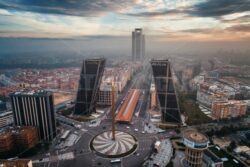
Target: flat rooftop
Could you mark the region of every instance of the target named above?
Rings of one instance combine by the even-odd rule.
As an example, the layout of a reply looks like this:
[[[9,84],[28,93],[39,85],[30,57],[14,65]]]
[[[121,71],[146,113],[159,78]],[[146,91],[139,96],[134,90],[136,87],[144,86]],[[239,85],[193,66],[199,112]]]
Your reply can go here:
[[[213,153],[209,150],[204,150],[204,154],[211,158],[212,161],[218,163],[218,162],[222,162],[223,161],[219,158]]]
[[[223,161],[223,166],[226,167],[244,167],[247,165],[245,165],[239,161],[235,159],[232,155],[228,154],[227,152],[222,149],[221,149],[217,146],[213,146],[208,148],[209,150],[210,151]]]
[[[0,118],[3,117],[7,116],[12,115],[12,111],[10,111],[6,112],[0,113]]]
[[[19,91],[8,94],[11,96],[47,96],[52,95],[52,92],[43,90],[31,91],[27,91],[23,90],[25,91]]]
[[[185,138],[193,142],[198,143],[207,143],[208,141],[208,140],[207,136],[195,130],[186,130],[183,134],[183,138]]]

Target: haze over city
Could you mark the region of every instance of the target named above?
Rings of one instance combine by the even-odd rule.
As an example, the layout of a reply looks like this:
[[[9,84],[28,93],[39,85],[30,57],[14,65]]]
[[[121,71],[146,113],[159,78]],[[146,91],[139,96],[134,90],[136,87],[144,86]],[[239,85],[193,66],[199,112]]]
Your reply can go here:
[[[249,0],[224,0],[220,1],[210,0],[178,0],[172,1],[168,0],[146,1],[141,0],[129,1],[66,1],[30,1],[0,0],[0,20],[1,52],[21,51],[24,47],[27,51],[36,49],[49,50],[53,50],[53,46],[58,50],[63,50],[66,46],[68,50],[77,50],[82,49],[95,50],[95,43],[103,51],[114,49],[125,51],[130,47],[130,31],[135,27],[141,27],[145,30],[148,45],[147,50],[162,51],[177,47],[185,53],[185,50],[194,52],[204,50],[205,52],[221,50],[231,51],[232,49],[237,50],[247,50],[250,38],[249,29]],[[70,41],[66,41],[50,40],[48,39],[74,39],[78,42]],[[15,46],[14,49],[8,47],[10,44]],[[104,42],[108,37],[109,43]],[[37,40],[46,38],[45,41]],[[167,49],[163,49],[166,45]]]
[[[250,167],[250,0],[78,0],[0,0],[0,167],[70,167],[94,167],[99,166],[110,167]]]

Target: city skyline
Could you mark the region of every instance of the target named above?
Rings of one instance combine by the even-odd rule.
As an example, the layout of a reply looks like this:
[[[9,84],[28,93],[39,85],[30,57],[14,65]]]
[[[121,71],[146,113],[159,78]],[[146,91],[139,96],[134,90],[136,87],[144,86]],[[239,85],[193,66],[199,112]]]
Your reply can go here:
[[[148,1],[139,0],[129,1],[101,1],[97,2],[89,1],[60,1],[56,0],[52,2],[46,1],[28,1],[0,0],[0,37],[5,37],[52,38],[73,38],[91,36],[129,36],[131,30],[135,27],[142,27],[147,35],[155,38],[159,41],[249,41],[250,34],[249,31],[250,27],[248,19],[250,15],[249,10],[250,8],[248,0],[231,0],[227,1],[203,0],[202,1],[194,0],[189,1],[185,0],[180,0],[172,1],[168,0]]]
[[[250,161],[250,0],[72,0],[0,0],[0,166],[59,167],[104,166],[143,167],[249,167]]]

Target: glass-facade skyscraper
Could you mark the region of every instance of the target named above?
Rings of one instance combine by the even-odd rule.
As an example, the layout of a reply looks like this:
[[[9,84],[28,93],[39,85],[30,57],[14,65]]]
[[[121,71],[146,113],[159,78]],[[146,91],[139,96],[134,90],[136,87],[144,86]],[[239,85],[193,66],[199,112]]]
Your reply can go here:
[[[87,115],[91,114],[94,110],[95,109],[96,101],[98,97],[98,92],[104,70],[105,64],[105,59],[87,59],[83,61],[82,68],[80,76],[79,85],[76,100],[75,109],[74,113],[76,114]]]
[[[132,33],[132,60],[135,61],[139,60],[143,60],[145,56],[145,37],[143,33],[143,30],[140,28],[136,28]]]
[[[151,64],[153,72],[153,76],[155,84],[155,86],[162,115],[162,121],[168,123],[170,123],[181,124],[181,120],[179,106],[174,84],[173,81],[171,65],[169,61],[167,60],[153,60],[155,59],[151,60]]]

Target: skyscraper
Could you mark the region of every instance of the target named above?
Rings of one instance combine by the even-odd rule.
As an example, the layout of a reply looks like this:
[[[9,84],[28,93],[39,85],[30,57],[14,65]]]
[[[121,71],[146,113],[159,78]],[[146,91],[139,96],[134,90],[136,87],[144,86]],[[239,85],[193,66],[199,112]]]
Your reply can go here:
[[[56,135],[56,125],[54,108],[53,103],[53,96],[51,92],[43,91],[35,91],[37,92],[31,91],[33,92],[18,92],[12,93],[10,94],[12,106],[14,120],[14,124],[17,126],[33,126],[38,128],[38,134],[40,139],[44,141],[51,141]]]
[[[98,97],[98,92],[100,85],[105,65],[105,59],[87,59],[83,61],[82,69],[81,71],[79,84],[76,101],[75,110],[75,114],[89,115],[90,114],[94,111],[96,103],[96,101]]]
[[[162,114],[162,121],[168,123],[180,124],[181,122],[179,107],[174,85],[172,76],[172,72],[170,62],[167,60],[151,60],[151,64],[153,72],[153,76],[155,84],[155,86],[158,98],[158,101],[160,105],[160,109]]]
[[[144,31],[140,28],[136,28],[135,31],[132,32],[132,60],[136,61],[137,60],[142,60],[145,56],[145,38],[143,32]]]

